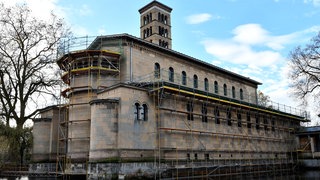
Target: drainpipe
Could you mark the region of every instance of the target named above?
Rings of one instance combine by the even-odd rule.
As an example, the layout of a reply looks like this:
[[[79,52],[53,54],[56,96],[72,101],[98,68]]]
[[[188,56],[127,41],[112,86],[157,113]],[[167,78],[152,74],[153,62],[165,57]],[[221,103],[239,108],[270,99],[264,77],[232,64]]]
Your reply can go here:
[[[130,63],[130,82],[134,81],[133,80],[133,72],[132,69],[133,71],[132,65],[133,67],[132,62],[132,46],[133,44],[131,40],[130,45],[130,59],[129,57]]]

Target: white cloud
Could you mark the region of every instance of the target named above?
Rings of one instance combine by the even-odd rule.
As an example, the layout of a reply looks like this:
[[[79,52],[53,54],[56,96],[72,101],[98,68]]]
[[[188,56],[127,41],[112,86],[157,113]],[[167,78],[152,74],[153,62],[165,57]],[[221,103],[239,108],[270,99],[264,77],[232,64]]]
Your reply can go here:
[[[309,4],[310,3],[314,5],[315,6],[320,6],[320,0],[304,0],[304,3]]]
[[[291,46],[298,43],[306,42],[310,40],[310,35],[315,33],[320,30],[320,26],[314,26],[304,30],[283,35],[275,36],[271,35],[271,33],[263,28],[258,24],[245,24],[236,27],[232,31],[233,37],[226,39],[214,39],[210,38],[205,40],[201,42],[204,46],[206,51],[210,54],[213,55],[216,61],[223,61],[230,62],[235,64],[239,64],[251,66],[263,67],[276,68],[276,64],[281,64],[285,59],[281,53],[281,51],[285,49],[285,47]]]
[[[77,25],[73,25],[71,28],[71,30],[75,36],[76,37],[85,36],[89,34],[90,34],[87,28],[86,28],[82,26]]]
[[[16,4],[20,4],[24,3],[30,8],[32,15],[36,17],[37,18],[44,20],[49,20],[51,16],[51,12],[53,12],[61,18],[63,18],[66,16],[62,7],[57,6],[58,0],[9,0],[11,1],[5,0],[0,0],[0,2],[4,3],[7,6],[13,6]]]
[[[260,45],[265,46],[274,50],[280,50],[284,48],[284,46],[283,45],[288,43],[293,39],[295,35],[293,34],[284,35],[280,36],[271,36],[269,32],[266,30],[262,28],[260,24],[245,24],[237,27],[232,31],[234,35],[233,40],[240,43],[240,44],[255,45]]]
[[[203,13],[201,14],[197,14],[191,15],[186,18],[186,22],[189,24],[198,24],[203,23],[210,20],[211,18],[212,20],[212,15],[207,13]],[[219,16],[214,17],[217,18],[219,18]]]
[[[79,10],[77,11],[79,11],[79,15],[84,16],[86,16],[92,13],[92,11],[89,7],[88,5],[84,4],[83,4]]]
[[[250,46],[246,44],[242,44],[234,41],[222,41],[216,40],[210,39],[212,40],[207,40],[202,42],[204,45],[207,52],[222,61],[226,61],[231,62],[237,64],[253,65],[259,67],[270,66],[276,62],[281,60],[283,58],[279,52],[268,50],[260,51],[256,51]]]
[[[244,24],[246,25],[241,25],[237,27],[232,31],[235,36],[234,35],[233,40],[242,44],[259,44],[265,42],[268,35],[268,32],[262,28],[259,24]]]
[[[285,104],[287,109],[291,109],[287,106],[295,107],[299,106],[300,101],[293,97],[289,84],[288,74],[290,67],[288,66],[286,57],[293,46],[302,45],[310,40],[310,38],[317,34],[320,30],[320,26],[314,26],[301,31],[294,32],[281,35],[273,35],[267,30],[263,28],[258,24],[246,24],[235,27],[232,31],[232,37],[225,39],[219,39],[209,38],[201,42],[204,46],[205,50],[214,57],[213,64],[217,64],[221,67],[263,83],[259,88],[275,102],[280,102],[280,104],[275,104],[284,110]],[[310,112],[312,112],[311,108],[316,106],[313,104],[308,107]],[[312,115],[313,120],[318,119],[314,113]]]
[[[44,20],[48,20],[51,16],[51,12],[52,12],[60,18],[63,18],[68,24],[69,18],[69,17],[75,14],[78,16],[86,16],[91,14],[92,12],[88,5],[84,4],[79,7],[81,8],[74,8],[62,7],[58,5],[58,0],[9,0],[11,1],[5,0],[0,0],[0,2],[2,2],[7,6],[13,6],[16,4],[20,4],[24,3],[30,8],[32,15],[36,17],[37,18]],[[71,30],[74,34],[76,36],[82,36],[90,34],[87,28],[84,27],[79,25],[75,25],[73,24],[71,28]],[[102,34],[102,30],[99,30],[100,34]]]

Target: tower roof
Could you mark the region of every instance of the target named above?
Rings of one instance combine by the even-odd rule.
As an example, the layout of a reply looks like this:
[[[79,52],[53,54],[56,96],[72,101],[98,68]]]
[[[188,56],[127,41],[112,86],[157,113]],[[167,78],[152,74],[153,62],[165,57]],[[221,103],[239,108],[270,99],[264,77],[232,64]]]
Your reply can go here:
[[[172,10],[173,9],[155,0],[153,0],[153,1],[146,5],[140,9],[139,8],[139,12],[140,14],[144,12],[152,7],[156,6],[164,10],[169,12],[169,14]]]

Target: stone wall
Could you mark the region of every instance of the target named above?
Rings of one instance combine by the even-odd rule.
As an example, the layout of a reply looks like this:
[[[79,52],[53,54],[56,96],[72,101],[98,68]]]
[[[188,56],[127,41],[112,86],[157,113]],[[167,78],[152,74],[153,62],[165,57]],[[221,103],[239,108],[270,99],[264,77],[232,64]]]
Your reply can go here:
[[[294,151],[296,146],[295,136],[289,130],[288,126],[294,128],[295,124],[290,125],[290,120],[279,116],[267,114],[259,112],[251,111],[250,116],[250,121],[251,127],[248,128],[247,110],[229,106],[227,107],[231,109],[231,125],[228,125],[226,119],[226,106],[213,101],[204,101],[194,98],[189,99],[181,96],[165,94],[162,101],[160,113],[161,120],[161,139],[160,143],[163,150],[163,158],[168,159],[175,159],[182,160],[193,159],[198,160],[241,159],[245,160],[256,159],[277,159],[288,158],[288,153]],[[193,120],[188,120],[187,101],[193,101]],[[206,103],[207,113],[207,118],[205,123],[202,118],[202,103]],[[219,117],[220,123],[216,123],[214,111],[215,107],[219,107],[220,111]],[[256,115],[260,116],[259,129],[256,128]],[[239,127],[237,113],[241,114],[241,127]],[[264,124],[264,118],[267,118],[268,124]],[[272,118],[275,124],[270,123]]]
[[[240,99],[239,90],[242,89],[244,94],[244,101],[256,104],[257,98],[256,93],[257,85],[236,77],[229,75],[225,73],[222,73],[215,69],[206,67],[197,63],[192,62],[187,59],[183,59],[167,54],[162,53],[159,51],[155,51],[136,44],[132,46],[124,46],[124,57],[126,60],[124,61],[125,65],[127,71],[121,73],[127,73],[126,77],[129,76],[130,70],[128,67],[130,67],[130,58],[132,61],[132,67],[133,81],[153,80],[153,75],[155,63],[159,63],[161,70],[161,79],[168,81],[169,68],[171,67],[174,69],[175,77],[174,83],[181,85],[181,75],[182,71],[185,71],[187,75],[187,86],[193,88],[193,76],[197,74],[198,80],[198,90],[204,90],[204,79],[207,78],[209,85],[209,92],[214,93],[214,81],[218,81],[219,90],[218,94],[224,97],[223,90],[223,85],[226,84],[227,85],[228,93],[226,97],[230,97],[231,99],[232,94],[231,90],[233,85],[235,87],[236,99]]]
[[[121,53],[120,66],[120,82],[126,82],[130,81],[131,74],[133,82],[140,81],[153,81],[155,80],[153,76],[155,63],[159,63],[161,70],[161,79],[168,81],[168,73],[170,67],[174,68],[175,78],[174,83],[181,85],[181,75],[182,71],[185,71],[187,75],[187,86],[193,88],[193,76],[197,75],[199,84],[198,87],[199,90],[204,90],[204,79],[207,78],[209,87],[208,92],[214,93],[214,81],[218,81],[219,90],[218,95],[232,98],[232,86],[235,87],[235,98],[239,100],[240,98],[240,89],[243,89],[244,99],[242,100],[255,104],[257,101],[257,94],[256,96],[257,85],[248,81],[232,75],[232,73],[227,74],[218,70],[219,68],[212,68],[196,62],[190,61],[188,58],[184,59],[180,56],[176,56],[169,53],[154,50],[145,46],[131,42],[127,42],[124,40],[119,39],[114,41],[110,40],[102,45],[102,49],[109,50]],[[223,87],[226,83],[228,91],[227,96],[224,96]]]
[[[113,158],[130,159],[134,159],[149,158],[154,156],[154,150],[156,146],[156,123],[154,115],[154,104],[145,90],[137,88],[122,86],[115,87],[99,94],[97,101],[92,102],[91,107],[92,116],[90,147],[90,161],[108,161]],[[135,118],[135,105],[137,102],[140,106],[145,105],[148,107],[147,119],[144,120]]]
[[[32,159],[34,162],[45,161],[55,161],[56,159],[57,151],[58,135],[58,131],[59,121],[64,121],[65,116],[65,112],[64,107],[51,106],[43,110],[41,110],[41,118],[39,118],[34,120],[33,133],[33,148]]]
[[[68,137],[67,135],[68,149],[67,156],[74,160],[80,159],[84,160],[88,158],[89,151],[90,137],[91,110],[89,102],[93,99],[95,99],[95,93],[89,90],[85,90],[87,91],[78,92],[71,94],[70,99],[69,111],[68,128]]]

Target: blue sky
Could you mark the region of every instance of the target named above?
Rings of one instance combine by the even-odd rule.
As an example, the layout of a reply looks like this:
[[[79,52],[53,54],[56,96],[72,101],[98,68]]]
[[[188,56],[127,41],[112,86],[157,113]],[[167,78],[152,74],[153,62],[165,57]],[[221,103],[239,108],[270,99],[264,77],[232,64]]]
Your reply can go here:
[[[296,107],[298,103],[290,94],[287,73],[289,69],[288,62],[288,54],[295,47],[306,43],[320,31],[320,0],[157,0],[172,8],[172,49],[253,79],[263,83],[258,89],[270,96],[271,100]],[[45,18],[51,9],[66,21],[76,36],[82,36],[87,35],[91,36],[126,33],[139,37],[139,9],[152,0],[45,0],[25,0],[37,16]],[[0,0],[8,4],[13,4],[24,0]],[[320,119],[313,115],[313,120]],[[310,111],[315,110],[310,107]]]

